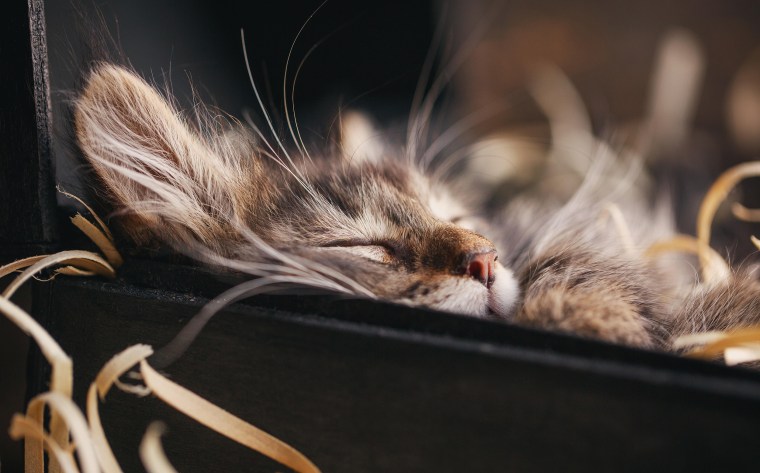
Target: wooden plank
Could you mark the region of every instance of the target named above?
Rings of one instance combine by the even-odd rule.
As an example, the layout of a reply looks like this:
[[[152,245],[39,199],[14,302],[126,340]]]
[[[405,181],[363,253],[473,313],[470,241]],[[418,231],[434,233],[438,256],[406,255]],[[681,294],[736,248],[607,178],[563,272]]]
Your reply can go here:
[[[377,303],[287,297],[288,311],[267,299],[232,307],[217,316],[185,357],[167,370],[171,378],[297,447],[327,471],[591,471],[670,471],[736,469],[759,463],[760,451],[752,443],[760,424],[760,375],[754,373],[498,324]],[[99,367],[114,353],[137,341],[162,346],[207,300],[193,295],[137,287],[128,283],[63,279],[54,282],[49,300],[49,327],[75,361],[75,397],[81,404],[87,386]],[[149,420],[160,419],[170,423],[165,447],[180,471],[275,471],[277,466],[182,418],[154,400],[114,393],[101,408],[106,430],[126,471],[138,471],[137,444]],[[291,309],[299,298],[302,310]]]
[[[13,1],[3,3],[0,18],[0,61],[4,70],[0,77],[0,164],[0,262],[43,250],[55,240],[55,216],[54,173],[50,155],[51,143],[51,122],[43,0]]]

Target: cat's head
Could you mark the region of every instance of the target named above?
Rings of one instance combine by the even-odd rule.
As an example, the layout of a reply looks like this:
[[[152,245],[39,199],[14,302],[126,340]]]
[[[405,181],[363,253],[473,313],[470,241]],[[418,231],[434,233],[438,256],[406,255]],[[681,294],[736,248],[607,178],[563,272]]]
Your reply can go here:
[[[286,150],[225,121],[198,117],[194,122],[183,117],[168,100],[136,75],[115,65],[98,65],[91,74],[75,106],[75,129],[80,147],[97,174],[127,233],[140,244],[154,238],[188,254],[218,255],[221,263],[245,262],[253,273],[279,281],[375,296],[387,300],[479,316],[509,316],[519,294],[513,274],[499,263],[495,247],[488,239],[461,225],[470,217],[462,204],[444,186],[431,182],[411,163],[380,153],[334,151],[316,156]]]

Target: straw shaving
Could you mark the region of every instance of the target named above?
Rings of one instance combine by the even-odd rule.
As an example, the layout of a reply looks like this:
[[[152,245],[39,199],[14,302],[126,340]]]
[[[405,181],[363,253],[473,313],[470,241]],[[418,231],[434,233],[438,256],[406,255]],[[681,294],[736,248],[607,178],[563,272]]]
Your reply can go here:
[[[160,437],[165,433],[166,429],[165,425],[160,422],[152,422],[149,426],[142,440],[139,451],[140,457],[148,473],[176,473],[176,471],[167,458],[162,447]]]
[[[300,452],[276,438],[231,414],[181,386],[158,374],[144,359],[140,364],[140,370],[147,386],[151,388],[156,396],[182,413],[213,430],[251,449],[259,452],[298,472],[307,473],[318,473],[319,469]]]
[[[75,200],[83,206],[95,220],[97,224],[100,229],[111,242],[115,241],[114,240],[113,236],[108,227],[93,209],[80,198],[77,196],[72,194],[65,191],[59,186],[57,186],[57,190],[62,194],[70,198]]]
[[[701,247],[699,242],[695,237],[680,234],[675,236],[670,239],[654,243],[644,252],[644,256],[648,258],[654,258],[668,252],[682,252],[692,254],[699,256]],[[706,261],[702,269],[702,275],[707,274],[710,276],[702,279],[705,284],[713,284],[731,277],[731,271],[729,266],[719,253],[709,246],[706,251]]]
[[[715,214],[730,192],[738,183],[747,178],[760,176],[760,161],[740,164],[729,169],[722,174],[709,189],[701,204],[697,219],[697,237],[699,244],[698,252],[703,278],[707,283],[715,276],[709,272],[711,228]]]
[[[22,438],[26,439],[27,444],[32,441],[40,442],[44,447],[53,457],[64,473],[79,473],[79,469],[76,465],[74,458],[71,452],[63,448],[56,442],[44,431],[39,423],[19,414],[15,414],[11,421],[9,434],[12,439],[17,440]],[[43,471],[42,458],[41,453],[38,458],[39,462],[26,462],[26,472],[31,472]]]
[[[53,413],[58,413],[67,432],[70,432],[75,443],[78,462],[82,473],[100,473],[100,469],[88,425],[82,412],[74,403],[70,397],[58,392],[46,392],[35,397],[30,401],[27,410],[27,417],[32,421],[42,426],[43,419],[41,415],[43,406],[49,407]],[[55,437],[54,431],[53,441],[57,442],[61,447],[66,448]]]
[[[113,240],[100,230],[88,220],[84,218],[80,213],[71,218],[72,223],[93,241],[103,253],[109,263],[118,268],[124,262],[119,252],[115,248]]]
[[[79,276],[99,275],[112,278],[116,275],[113,267],[121,264],[121,257],[113,244],[113,237],[105,225],[91,209],[77,197],[61,191],[86,207],[97,221],[100,229],[79,214],[71,220],[105,253],[107,261],[95,253],[83,251],[65,251],[51,255],[40,255],[16,261],[0,268],[0,278],[23,269],[0,296],[0,312],[34,340],[51,366],[51,390],[32,399],[28,405],[26,415],[15,414],[10,429],[11,437],[25,441],[25,472],[30,473],[45,473],[44,452],[48,452],[50,473],[122,473],[121,469],[111,449],[100,421],[98,397],[103,400],[113,385],[137,395],[145,395],[152,392],[172,407],[235,441],[260,452],[300,473],[320,472],[315,465],[295,449],[160,375],[147,364],[146,358],[154,352],[148,345],[133,345],[118,354],[105,364],[88,390],[86,405],[87,418],[72,401],[73,369],[72,361],[50,335],[28,314],[8,299],[22,284],[46,269],[61,265],[55,273]],[[152,423],[146,433],[140,449],[142,459],[149,472],[166,473],[176,472],[166,458],[160,445],[161,428]],[[139,363],[141,373],[130,373],[132,378],[145,379],[147,386],[122,384],[118,379]],[[45,406],[51,409],[50,433],[46,432],[44,426]],[[69,434],[77,442],[72,445],[69,440]],[[74,461],[73,451],[77,454],[78,462]]]
[[[115,356],[105,364],[98,374],[95,380],[89,387],[86,404],[87,414],[96,452],[104,473],[121,473],[121,469],[111,449],[100,420],[98,405],[98,397],[104,402],[105,397],[116,380],[139,362],[151,355],[153,351],[150,346],[140,344],[129,347]]]
[[[734,276],[727,263],[709,246],[714,215],[736,185],[744,179],[760,176],[760,160],[738,165],[727,170],[711,186],[701,204],[697,220],[697,237],[696,241],[691,237],[680,235],[670,241],[659,243],[650,248],[647,252],[651,257],[663,251],[675,250],[696,253],[699,258],[703,284],[710,285],[729,280]],[[685,354],[693,358],[710,359],[723,358],[724,362],[729,365],[744,363],[760,359],[760,327],[747,327],[721,332],[707,332],[683,335],[674,340],[672,345],[674,349],[693,348]],[[748,208],[735,202],[732,206],[732,212],[738,219],[748,221],[760,221],[760,211]],[[754,236],[750,236],[752,243],[760,250],[760,240]]]
[[[739,347],[749,343],[756,343],[760,342],[760,327],[750,327],[746,328],[737,329],[724,332],[724,336],[704,345],[705,346],[691,350],[685,355],[696,358],[711,359],[717,358],[722,355],[726,348]]]
[[[55,270],[55,275],[60,274],[70,276],[87,277],[94,276],[97,274],[94,272],[80,269],[73,266],[65,266]]]
[[[115,278],[115,271],[111,265],[102,258],[94,253],[80,250],[69,250],[60,252],[53,255],[46,256],[27,267],[21,274],[8,285],[2,295],[4,298],[10,298],[17,289],[25,282],[33,276],[43,270],[53,266],[62,265],[70,265],[109,278]],[[4,266],[0,271],[4,270]]]
[[[27,313],[4,297],[0,297],[0,311],[36,342],[44,356],[51,366],[51,373],[50,390],[54,393],[59,393],[66,397],[71,398],[73,379],[73,366],[72,361],[43,327]],[[65,421],[61,419],[60,411],[53,411],[51,416],[50,431],[55,442],[62,448],[68,448],[68,431]],[[42,465],[42,441],[31,440],[26,444],[25,453],[25,464],[30,465]],[[28,469],[27,472],[42,472],[42,469]],[[43,411],[39,411],[40,425]]]
[[[754,362],[760,360],[760,342],[754,343],[745,344],[744,346],[727,348],[724,352],[724,361],[726,365],[731,366],[744,363]]]
[[[760,222],[760,209],[751,209],[746,207],[742,204],[738,202],[734,202],[731,207],[732,213],[734,217],[742,221],[749,222]]]
[[[49,255],[40,255],[21,259],[1,267],[0,268],[0,278],[12,273],[28,267],[34,264],[48,256]]]
[[[754,246],[759,250],[760,250],[760,239],[759,239],[753,235],[749,237]]]

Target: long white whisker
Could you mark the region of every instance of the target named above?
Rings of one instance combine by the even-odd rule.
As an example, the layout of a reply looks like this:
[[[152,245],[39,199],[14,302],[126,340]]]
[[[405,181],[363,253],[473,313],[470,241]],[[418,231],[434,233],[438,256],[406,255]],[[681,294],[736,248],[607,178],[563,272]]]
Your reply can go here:
[[[407,151],[412,156],[416,155],[419,148],[419,143],[424,139],[428,126],[429,121],[435,104],[440,97],[453,74],[459,69],[469,55],[479,39],[479,35],[473,34],[469,40],[440,74],[436,78],[431,85],[426,96],[420,105],[420,110],[413,120]]]
[[[299,150],[303,156],[309,156],[302,141],[297,139],[290,119],[287,92],[288,69],[294,48],[300,36],[310,21],[329,0],[324,0],[310,15],[303,24],[297,33],[290,47],[285,64],[283,82],[283,103],[285,114],[286,122],[295,145]],[[293,103],[293,99],[295,88],[295,80],[294,78],[291,97],[291,104],[293,108],[294,121],[295,119],[295,111]],[[297,128],[297,120],[296,122],[296,130]],[[298,69],[300,70],[300,65]]]
[[[307,259],[284,253],[271,246],[246,226],[237,220],[230,221],[236,231],[258,250],[265,255],[284,264],[289,265],[291,269],[299,271],[302,276],[308,276],[319,278],[325,283],[325,277],[332,278],[333,282],[341,283],[343,286],[333,286],[333,289],[339,292],[346,292],[371,298],[376,297],[371,291],[334,269]],[[227,258],[217,254],[209,253],[202,245],[191,248],[199,254],[187,254],[196,258],[201,255],[210,262],[254,275],[261,275],[257,272],[253,273],[250,271],[261,271],[261,263],[255,263]],[[188,251],[183,247],[180,251]]]
[[[298,285],[312,287],[314,282],[312,279],[289,276],[272,276],[248,281],[237,285],[216,297],[204,306],[180,331],[169,343],[156,352],[151,361],[156,368],[165,369],[184,354],[213,316],[225,307],[245,298],[281,289],[284,285]]]
[[[274,249],[249,229],[243,226],[238,225],[240,233],[258,247],[265,251],[273,257],[288,264],[296,265],[306,271],[316,271],[321,275],[333,277],[337,281],[342,282],[352,289],[363,295],[370,297],[375,297],[373,293],[341,273],[331,268],[307,259],[298,258],[292,255],[286,255]]]
[[[266,139],[263,133],[253,121],[249,114],[247,112],[243,112],[244,117],[253,130],[264,142],[270,150],[270,153],[258,150],[264,155],[273,160],[289,174],[295,178],[299,185],[301,185],[313,198],[317,199],[318,196],[309,183],[301,180],[300,175],[297,175],[290,166],[281,159],[277,154],[275,150]]]
[[[248,112],[244,110],[243,116],[247,123],[252,129],[257,136],[262,140],[269,150],[269,152],[263,152],[261,153],[273,160],[293,175],[292,171],[289,167],[279,156],[277,152],[267,140],[265,136],[258,126],[257,126]]]
[[[417,115],[425,92],[425,87],[428,83],[435,59],[439,48],[442,41],[446,14],[448,6],[444,3],[434,34],[420,73],[411,104],[409,121],[407,125],[407,137],[413,136],[413,129],[415,125],[414,119]],[[415,153],[407,153],[408,159]],[[408,164],[414,164],[411,159]]]
[[[311,47],[299,64],[293,78],[291,93],[291,104],[293,116],[293,121],[295,126],[297,138],[300,142],[300,147],[310,161],[313,161],[304,143],[300,130],[296,113],[295,100],[295,93],[297,81],[302,68],[306,61],[317,47],[321,45],[324,40],[321,40]]]
[[[470,150],[467,146],[456,150],[446,156],[445,160],[436,166],[435,170],[430,173],[430,178],[431,182],[439,182],[445,179],[450,171],[453,169],[456,164],[460,162],[469,155]]]
[[[355,103],[366,96],[380,90],[398,79],[401,76],[395,76],[379,85],[365,91],[355,96],[349,101],[344,104],[341,104],[338,108],[336,115],[332,120],[328,129],[327,135],[329,136],[332,135],[332,131],[341,116],[342,113],[349,108],[349,106]],[[342,124],[341,126],[338,128],[342,128]]]
[[[435,156],[464,133],[479,123],[491,117],[505,108],[504,104],[496,104],[477,111],[466,116],[462,119],[458,121],[442,134],[429,146],[427,150],[419,159],[419,164],[423,169],[427,169]]]
[[[471,54],[482,37],[489,23],[495,16],[494,14],[484,15],[484,19],[477,24],[467,41],[457,52],[452,59],[435,79],[431,85],[426,96],[420,105],[420,110],[413,119],[407,138],[407,157],[410,162],[414,162],[414,157],[418,154],[420,142],[424,140],[428,129],[428,125],[434,108],[449,81],[454,74]],[[493,9],[497,7],[495,2]]]
[[[245,64],[249,79],[259,105],[276,142],[281,150],[282,150],[290,165],[294,171],[294,175],[302,186],[306,189],[310,188],[304,175],[297,169],[293,160],[287,151],[279,137],[274,127],[270,117],[264,106],[254,79],[250,65],[245,42],[244,30],[241,28],[241,39]]]

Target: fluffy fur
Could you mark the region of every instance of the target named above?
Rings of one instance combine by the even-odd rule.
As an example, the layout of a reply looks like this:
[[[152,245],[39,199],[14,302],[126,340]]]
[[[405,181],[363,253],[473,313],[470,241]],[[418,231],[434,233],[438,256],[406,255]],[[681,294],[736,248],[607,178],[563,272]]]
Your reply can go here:
[[[406,158],[414,147],[394,152],[372,138],[365,121],[347,120],[344,136],[344,151],[292,157],[282,146],[275,147],[238,124],[199,117],[192,124],[165,97],[129,70],[103,63],[94,68],[75,106],[76,135],[80,146],[116,208],[123,230],[139,244],[157,241],[209,263],[245,271],[269,283],[308,286],[476,316],[509,318],[517,323],[642,347],[667,347],[672,336],[693,331],[729,328],[758,321],[758,283],[746,273],[712,289],[684,290],[675,283],[694,279],[643,257],[648,244],[674,234],[668,212],[650,208],[645,192],[632,184],[636,166],[623,164],[607,147],[594,143],[596,162],[571,201],[554,205],[544,196],[514,200],[489,227],[478,223],[474,213],[447,185],[427,177],[418,163]],[[498,252],[499,260],[482,266],[474,261],[488,261]]]
[[[204,121],[192,127],[170,103],[144,81],[123,68],[103,64],[93,71],[75,107],[76,132],[79,144],[123,216],[122,227],[140,244],[156,238],[178,250],[218,262],[219,258],[258,263],[260,276],[300,276],[299,282],[317,286],[407,303],[478,316],[509,316],[518,295],[512,273],[495,262],[498,279],[490,286],[468,274],[468,263],[474,255],[496,252],[492,243],[483,236],[452,223],[468,215],[436,215],[437,202],[453,199],[446,189],[431,182],[405,161],[386,156],[366,156],[353,150],[350,156],[341,153],[305,159],[297,167],[285,149],[278,153],[264,141],[258,141],[238,127],[223,132],[223,124]]]

